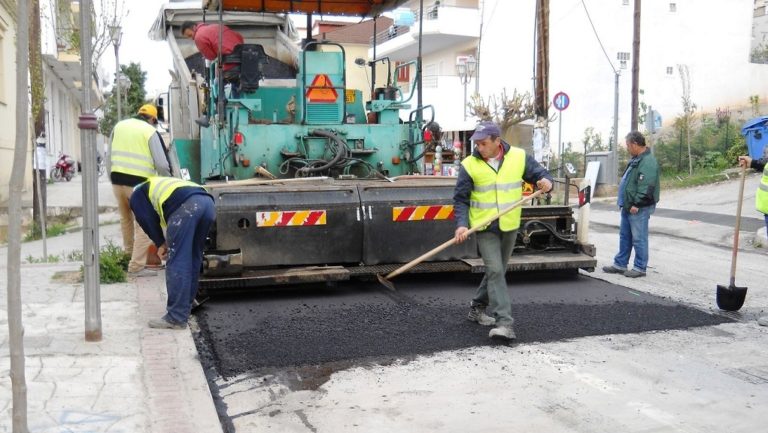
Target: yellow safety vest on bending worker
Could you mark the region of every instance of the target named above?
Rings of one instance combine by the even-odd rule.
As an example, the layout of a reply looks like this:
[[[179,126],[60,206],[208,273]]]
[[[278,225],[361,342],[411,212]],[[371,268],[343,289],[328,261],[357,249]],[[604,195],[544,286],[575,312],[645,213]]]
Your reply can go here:
[[[504,156],[504,160],[497,172],[486,162],[481,158],[471,156],[462,161],[462,165],[473,180],[474,187],[470,195],[469,220],[470,227],[475,227],[481,221],[492,216],[522,198],[522,176],[524,175],[526,155],[522,149],[511,147]],[[511,231],[520,227],[521,209],[518,208],[500,217],[499,226],[502,231]]]
[[[156,131],[154,127],[142,120],[131,118],[118,122],[114,127],[111,151],[111,171],[147,178],[157,174],[152,156],[149,147],[149,140]]]
[[[148,192],[149,200],[157,213],[160,217],[161,228],[165,229],[167,225],[163,210],[163,206],[165,202],[172,194],[176,189],[183,187],[194,187],[201,188],[201,186],[193,182],[187,181],[181,179],[169,177],[149,177],[145,183],[149,183]],[[143,185],[143,183],[136,187]]]
[[[768,165],[766,165],[763,171],[761,182],[758,189],[756,193],[756,206],[757,210],[764,214],[768,214]]]

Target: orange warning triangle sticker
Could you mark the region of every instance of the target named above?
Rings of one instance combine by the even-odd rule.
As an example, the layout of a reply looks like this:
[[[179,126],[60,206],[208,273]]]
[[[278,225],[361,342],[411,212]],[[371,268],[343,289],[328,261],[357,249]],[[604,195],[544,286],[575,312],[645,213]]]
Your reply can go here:
[[[306,92],[306,96],[309,102],[336,102],[338,97],[337,90],[333,88],[333,84],[327,74],[317,74]]]

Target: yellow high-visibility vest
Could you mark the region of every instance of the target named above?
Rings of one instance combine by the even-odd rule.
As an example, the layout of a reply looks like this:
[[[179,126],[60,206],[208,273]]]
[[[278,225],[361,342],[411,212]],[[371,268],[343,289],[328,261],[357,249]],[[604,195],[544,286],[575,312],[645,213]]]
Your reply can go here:
[[[171,177],[164,177],[154,176],[147,179],[147,181],[134,188],[138,188],[148,182],[148,194],[150,202],[160,218],[161,227],[164,229],[168,226],[163,211],[163,206],[165,202],[172,194],[176,189],[183,187],[196,187],[201,188],[201,186],[193,182]]]
[[[768,165],[766,165],[763,171],[763,173],[759,187],[756,193],[756,206],[757,210],[764,214],[768,214]]]
[[[465,158],[462,164],[464,168],[473,180],[474,187],[470,195],[469,220],[470,227],[474,227],[481,221],[494,215],[508,206],[522,198],[522,177],[524,173],[526,156],[524,150],[511,147],[504,156],[504,161],[497,172],[482,159],[472,156]],[[520,227],[521,209],[518,208],[500,217],[499,226],[502,231],[511,231]]]
[[[149,145],[149,141],[152,135],[156,133],[155,128],[146,122],[135,118],[130,118],[117,123],[114,128],[110,155],[111,161],[111,171],[147,178],[157,174]]]

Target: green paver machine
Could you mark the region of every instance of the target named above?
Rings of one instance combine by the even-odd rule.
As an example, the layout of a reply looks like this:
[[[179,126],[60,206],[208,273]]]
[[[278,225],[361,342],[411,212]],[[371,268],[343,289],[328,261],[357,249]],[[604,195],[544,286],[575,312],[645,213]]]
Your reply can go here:
[[[389,64],[387,58],[355,62],[371,69],[371,99],[364,103],[363,90],[348,87],[345,47],[337,43],[312,40],[310,33],[298,46],[289,13],[306,13],[309,30],[313,13],[375,17],[407,2],[390,0],[291,1],[287,0],[208,0],[199,8],[170,4],[163,7],[151,33],[169,42],[174,60],[173,82],[162,106],[182,176],[208,186],[216,201],[217,219],[205,257],[201,287],[209,289],[342,280],[388,272],[454,235],[452,199],[455,177],[425,175],[424,155],[440,142],[440,127],[434,120],[436,110],[420,101],[420,57],[387,70],[385,84],[377,88],[376,65]],[[569,206],[526,206],[517,249],[509,270],[595,268],[594,247],[577,236],[573,211]],[[236,57],[218,58],[206,66],[192,41],[180,35],[183,21],[223,23],[242,34],[245,41]],[[483,268],[474,240],[447,249],[410,272],[481,272]],[[222,76],[219,64],[235,61],[239,69],[239,84],[228,84],[212,77]],[[409,93],[393,84],[400,68],[415,68]],[[208,126],[200,126],[195,120],[204,115],[210,119]],[[238,86],[239,95],[232,94],[232,85]]]

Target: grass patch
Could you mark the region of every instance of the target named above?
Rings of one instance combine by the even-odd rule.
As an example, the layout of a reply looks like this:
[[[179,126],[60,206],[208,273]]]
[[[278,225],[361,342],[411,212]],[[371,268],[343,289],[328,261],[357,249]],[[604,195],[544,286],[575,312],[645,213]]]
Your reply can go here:
[[[62,257],[58,255],[49,255],[46,257],[35,257],[28,255],[25,260],[28,263],[58,263],[62,262]]]
[[[727,176],[722,170],[710,169],[704,170],[700,169],[691,176],[687,176],[682,174],[662,174],[661,181],[661,186],[662,190],[676,188],[684,188],[710,184],[727,180],[734,177],[732,176]]]

